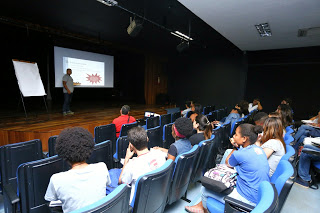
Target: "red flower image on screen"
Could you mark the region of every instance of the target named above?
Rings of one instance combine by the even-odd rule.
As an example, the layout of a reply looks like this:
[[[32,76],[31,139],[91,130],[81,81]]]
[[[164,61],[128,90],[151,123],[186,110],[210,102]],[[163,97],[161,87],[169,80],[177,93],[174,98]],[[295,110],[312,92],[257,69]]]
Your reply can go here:
[[[97,83],[95,84],[100,83],[101,79],[101,78],[96,72],[95,76],[94,74],[91,75],[87,74],[88,76],[89,77],[86,77],[88,82],[89,80],[92,84]]]

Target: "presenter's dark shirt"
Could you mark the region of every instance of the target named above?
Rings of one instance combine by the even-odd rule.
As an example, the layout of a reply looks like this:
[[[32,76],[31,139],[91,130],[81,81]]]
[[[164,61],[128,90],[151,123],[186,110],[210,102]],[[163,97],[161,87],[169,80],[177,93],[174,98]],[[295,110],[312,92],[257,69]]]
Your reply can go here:
[[[125,124],[136,122],[136,119],[132,116],[130,116],[129,121],[128,123],[128,115],[122,115],[118,117],[119,118],[114,119],[112,123],[115,124],[116,128],[116,137],[119,137],[122,125]]]

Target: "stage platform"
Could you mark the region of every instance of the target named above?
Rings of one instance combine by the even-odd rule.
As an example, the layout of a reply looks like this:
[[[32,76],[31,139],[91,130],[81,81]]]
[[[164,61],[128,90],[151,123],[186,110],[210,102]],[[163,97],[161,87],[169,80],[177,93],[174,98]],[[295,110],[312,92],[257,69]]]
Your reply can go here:
[[[43,151],[48,151],[48,140],[50,136],[58,135],[64,128],[79,126],[88,129],[94,136],[94,128],[97,126],[104,125],[112,123],[113,119],[119,116],[121,106],[114,107],[106,107],[97,106],[89,108],[80,107],[74,110],[76,114],[72,115],[64,116],[59,111],[48,113],[43,112],[35,115],[28,116],[27,121],[21,112],[18,116],[13,114],[0,118],[1,123],[0,126],[0,146],[35,139],[41,139],[42,143]],[[144,118],[144,111],[151,111],[161,115],[168,112],[164,109],[169,107],[157,106],[135,105],[130,105],[131,109],[130,115],[137,119]]]

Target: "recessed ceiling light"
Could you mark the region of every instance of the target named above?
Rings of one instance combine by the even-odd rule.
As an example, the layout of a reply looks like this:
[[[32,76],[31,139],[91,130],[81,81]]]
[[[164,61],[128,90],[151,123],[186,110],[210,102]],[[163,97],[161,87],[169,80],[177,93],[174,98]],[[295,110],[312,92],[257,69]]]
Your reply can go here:
[[[269,24],[267,23],[261,23],[263,24],[259,24],[255,25],[256,28],[258,32],[261,37],[267,37],[272,36],[271,30]]]

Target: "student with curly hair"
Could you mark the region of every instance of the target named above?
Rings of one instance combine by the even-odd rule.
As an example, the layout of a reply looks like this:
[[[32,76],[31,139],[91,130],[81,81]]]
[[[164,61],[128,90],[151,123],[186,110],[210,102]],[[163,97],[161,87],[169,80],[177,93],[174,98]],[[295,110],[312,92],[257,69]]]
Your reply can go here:
[[[197,133],[193,135],[189,138],[190,141],[192,146],[200,143],[201,141],[210,139],[212,134],[212,126],[211,124],[205,115],[201,114],[196,117],[194,122],[193,123],[193,128],[197,130]]]
[[[172,135],[174,139],[175,137],[175,143],[171,144],[169,148],[170,149],[167,149],[159,147],[154,147],[154,149],[158,149],[169,154],[167,159],[171,159],[174,161],[178,155],[179,155],[192,149],[192,146],[188,138],[192,135],[193,127],[191,120],[187,118],[181,117],[183,118],[178,118],[172,126]]]
[[[71,169],[68,171],[59,173],[52,175],[45,195],[45,200],[50,201],[54,201],[61,200],[63,212],[69,212],[91,204],[101,199],[106,196],[106,186],[111,183],[107,166],[102,162],[94,164],[87,164],[86,161],[92,153],[95,144],[93,137],[89,131],[80,127],[64,129],[57,138],[55,150],[58,156],[66,160],[71,165]]]

